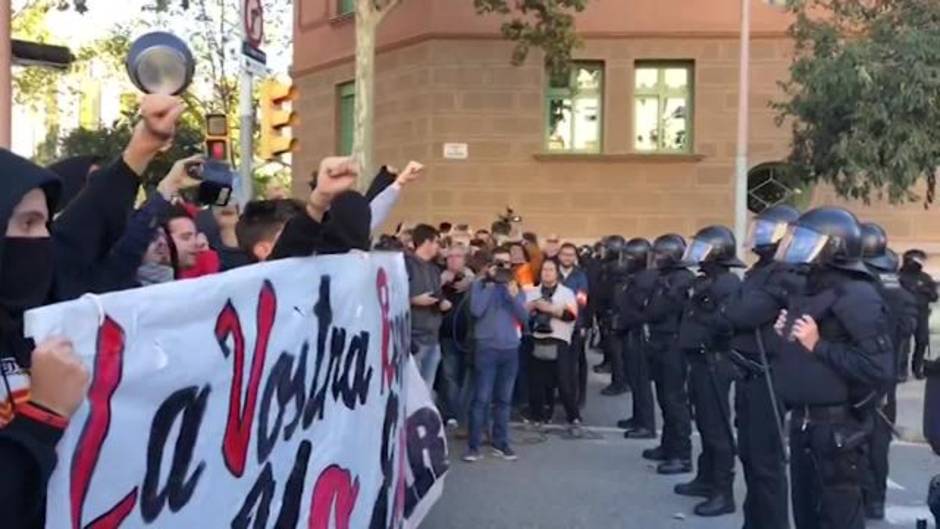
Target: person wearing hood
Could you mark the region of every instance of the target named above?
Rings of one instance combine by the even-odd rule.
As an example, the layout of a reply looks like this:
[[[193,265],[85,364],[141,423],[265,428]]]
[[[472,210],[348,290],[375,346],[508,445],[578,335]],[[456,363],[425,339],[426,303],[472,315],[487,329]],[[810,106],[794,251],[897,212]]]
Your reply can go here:
[[[124,234],[146,169],[151,160],[173,140],[177,121],[184,108],[179,98],[159,95],[147,95],[142,98],[139,111],[141,119],[135,127],[132,137],[121,157],[89,176],[86,184],[56,218],[52,228],[53,245],[56,263],[55,279],[50,299],[60,301],[74,299],[88,292],[93,292],[101,282],[99,267],[109,256],[115,244]],[[0,160],[0,172],[4,166]]]
[[[911,371],[916,379],[924,379],[924,360],[930,337],[929,322],[931,310],[930,305],[938,300],[937,284],[929,274],[924,271],[924,266],[927,261],[927,254],[921,249],[910,249],[903,254],[903,261],[899,276],[902,286],[916,297],[919,309],[917,325],[914,336],[914,344],[911,361]],[[907,359],[911,344],[907,341],[904,345],[904,355],[901,375],[907,376]]]
[[[85,186],[89,177],[100,169],[103,159],[96,155],[82,155],[67,158],[51,164],[48,169],[58,175],[62,183],[62,189],[53,214],[58,214],[68,206]]]
[[[733,513],[736,509],[733,493],[735,441],[732,429],[730,405],[730,388],[739,375],[729,356],[733,329],[722,317],[721,309],[740,288],[740,279],[730,269],[745,267],[736,255],[737,243],[733,232],[725,226],[710,226],[699,231],[688,246],[684,259],[685,265],[698,267],[699,273],[692,285],[690,300],[686,308],[679,328],[677,347],[686,354],[690,368],[689,385],[690,400],[694,411],[696,426],[701,436],[702,447],[697,466],[697,474],[693,481],[675,486],[676,494],[706,498],[693,509],[696,516],[711,517]]]
[[[791,224],[778,249],[775,259],[805,271],[807,278],[805,295],[791,295],[786,310],[782,311],[775,324],[775,332],[784,339],[779,353],[771,364],[776,389],[792,412],[790,424],[790,468],[793,517],[797,529],[826,527],[860,529],[866,527],[860,472],[870,429],[868,424],[873,408],[881,402],[884,387],[895,377],[894,350],[885,303],[875,284],[875,279],[863,263],[862,237],[858,221],[848,210],[835,207],[822,207],[807,212]]]
[[[793,273],[790,267],[774,262],[774,256],[790,222],[796,221],[800,214],[794,207],[779,205],[764,209],[752,222],[746,246],[759,258],[745,274],[741,287],[722,308],[722,314],[735,330],[731,345],[731,359],[743,374],[735,383],[735,423],[737,427],[738,455],[741,461],[746,485],[746,495],[742,506],[745,529],[788,529],[790,525],[786,467],[786,452],[782,418],[782,405],[769,384],[769,358],[775,358],[779,351],[779,339],[772,329],[781,309],[785,308],[789,296],[801,293],[805,285],[805,276]]]
[[[38,529],[44,526],[44,503],[46,484],[56,463],[55,449],[69,418],[82,401],[89,375],[74,353],[71,342],[60,338],[50,339],[36,347],[22,335],[22,317],[27,310],[40,306],[48,300],[54,279],[54,241],[50,234],[51,212],[57,203],[61,187],[56,175],[0,148],[0,165],[4,172],[4,191],[0,196],[0,217],[6,227],[5,236],[0,244],[0,345],[3,355],[0,365],[0,452],[0,500],[4,504],[3,527],[13,529]],[[31,366],[33,371],[31,384],[25,368]]]

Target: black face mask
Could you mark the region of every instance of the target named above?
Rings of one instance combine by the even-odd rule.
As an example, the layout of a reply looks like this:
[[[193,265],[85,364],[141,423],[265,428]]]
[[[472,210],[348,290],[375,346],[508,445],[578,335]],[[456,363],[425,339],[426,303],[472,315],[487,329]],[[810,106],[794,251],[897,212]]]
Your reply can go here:
[[[52,238],[37,238],[5,237],[3,254],[0,260],[0,306],[16,319],[27,310],[41,306],[47,301],[52,285],[54,268]]]

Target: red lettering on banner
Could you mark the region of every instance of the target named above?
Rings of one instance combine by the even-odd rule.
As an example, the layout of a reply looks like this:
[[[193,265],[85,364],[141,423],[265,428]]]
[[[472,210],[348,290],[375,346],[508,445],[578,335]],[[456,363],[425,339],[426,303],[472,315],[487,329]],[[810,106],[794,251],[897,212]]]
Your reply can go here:
[[[349,529],[351,517],[359,492],[359,479],[352,480],[349,471],[336,465],[331,465],[324,470],[317,480],[312,496],[311,509],[308,524],[308,529]],[[331,518],[331,515],[335,510],[335,518]],[[331,519],[334,523],[330,523]]]
[[[125,344],[124,330],[111,317],[106,317],[98,333],[93,380],[88,391],[89,413],[81,432],[73,457],[70,472],[71,524],[73,529],[80,529],[84,504],[87,498],[88,492],[111,422],[111,399],[120,383],[122,375],[122,363]],[[119,527],[136,504],[138,491],[136,487],[106,513],[87,526],[91,529],[113,529]]]
[[[245,340],[237,311],[229,300],[217,319],[215,333],[224,356],[228,358],[232,352],[227,343],[229,337],[233,338],[234,346],[233,366],[228,415],[223,442],[223,454],[226,465],[232,475],[240,478],[244,472],[258,392],[270,337],[275,319],[277,303],[274,288],[270,281],[265,281],[259,295],[256,319],[256,328],[257,332],[253,356],[248,380],[244,408],[241,401],[243,389],[243,375],[245,356]]]
[[[381,388],[383,393],[387,386],[390,389],[395,376],[395,366],[390,353],[391,339],[390,292],[387,275],[384,269],[380,268],[378,271],[376,284],[381,315],[381,321],[382,331],[381,336],[382,340],[381,345],[382,381]]]

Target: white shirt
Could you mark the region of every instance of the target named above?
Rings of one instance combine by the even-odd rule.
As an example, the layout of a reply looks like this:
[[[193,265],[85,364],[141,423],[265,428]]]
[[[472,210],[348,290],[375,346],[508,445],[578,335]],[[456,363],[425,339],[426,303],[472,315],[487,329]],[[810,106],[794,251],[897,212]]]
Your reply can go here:
[[[568,322],[562,320],[554,317],[551,320],[552,334],[533,333],[534,338],[555,338],[570,344],[574,331],[576,320]],[[553,296],[551,300],[553,306],[557,308],[561,308],[569,310],[573,314],[577,315],[577,302],[575,293],[563,284],[559,283],[556,288]],[[542,292],[541,287],[533,287],[525,290],[526,298],[527,303],[536,301],[542,298]]]

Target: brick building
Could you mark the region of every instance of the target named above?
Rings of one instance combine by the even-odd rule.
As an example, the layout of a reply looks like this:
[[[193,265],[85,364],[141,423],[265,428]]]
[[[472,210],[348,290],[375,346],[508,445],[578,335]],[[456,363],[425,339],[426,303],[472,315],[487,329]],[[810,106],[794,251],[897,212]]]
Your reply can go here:
[[[733,182],[736,128],[739,11],[736,3],[722,0],[593,0],[577,24],[586,45],[576,52],[579,61],[570,79],[550,79],[536,53],[521,68],[509,65],[512,45],[499,38],[499,18],[475,16],[471,0],[407,0],[383,22],[378,39],[375,141],[376,162],[402,165],[409,159],[422,160],[430,168],[426,179],[407,191],[393,221],[464,221],[486,227],[509,204],[524,217],[527,229],[581,239],[612,233],[652,237],[667,231],[689,234],[705,223],[733,223]],[[321,157],[350,148],[355,20],[347,13],[351,0],[296,0],[293,78],[299,90],[300,148],[294,159],[297,190],[301,190]],[[776,126],[769,103],[780,95],[776,84],[787,77],[791,44],[786,34],[788,15],[758,0],[753,0],[750,155],[754,206],[783,192],[774,179],[774,164],[787,156],[789,129]],[[926,212],[920,204],[899,206],[851,204],[860,217],[884,223],[901,248],[914,244],[940,247],[940,224],[936,207]],[[827,189],[804,189],[797,199],[802,205],[838,202]],[[444,143],[466,143],[469,154],[466,160],[445,160]]]

